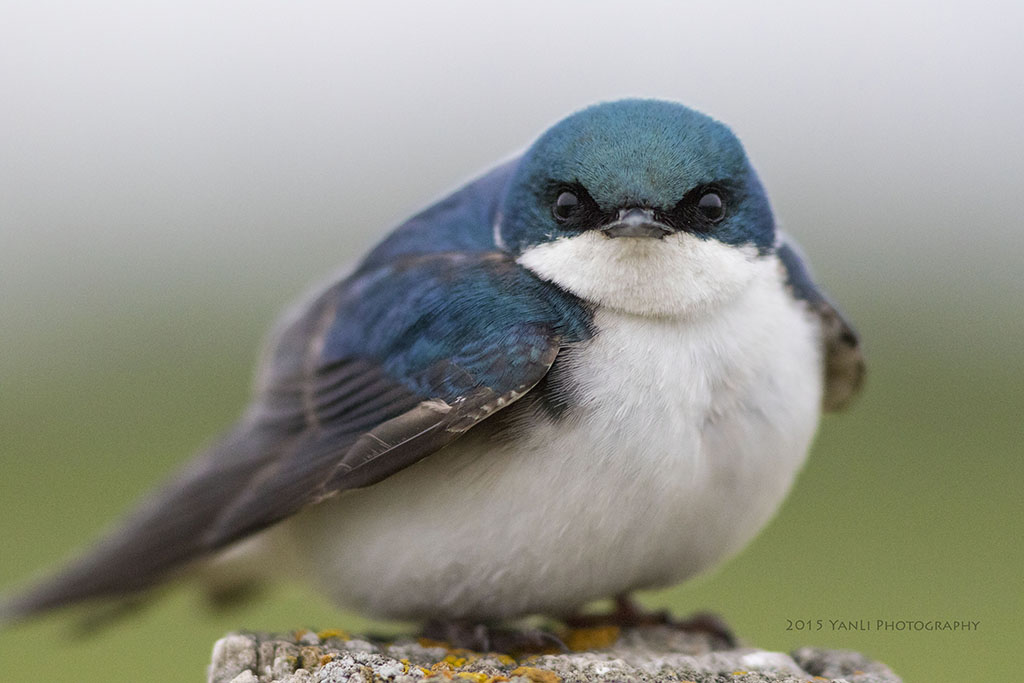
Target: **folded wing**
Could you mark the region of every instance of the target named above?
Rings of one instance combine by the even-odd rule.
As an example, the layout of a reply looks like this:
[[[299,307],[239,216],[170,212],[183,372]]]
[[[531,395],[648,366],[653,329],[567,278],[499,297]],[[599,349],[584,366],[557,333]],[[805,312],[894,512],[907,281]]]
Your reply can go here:
[[[0,619],[10,620],[90,598],[123,596],[145,590],[192,562],[346,489],[371,485],[437,451],[529,391],[544,377],[562,346],[588,336],[589,316],[576,299],[538,280],[497,251],[472,254],[450,252],[409,256],[359,272],[321,293],[281,330],[264,365],[255,401],[235,428],[128,518],[127,522],[61,573],[2,605]]]
[[[866,371],[865,362],[858,335],[852,326],[817,286],[797,245],[786,234],[781,234],[776,251],[786,271],[787,283],[795,297],[806,302],[814,313],[820,318],[824,348],[825,376],[825,387],[823,397],[823,408],[827,411],[836,411],[844,409],[861,389]]]

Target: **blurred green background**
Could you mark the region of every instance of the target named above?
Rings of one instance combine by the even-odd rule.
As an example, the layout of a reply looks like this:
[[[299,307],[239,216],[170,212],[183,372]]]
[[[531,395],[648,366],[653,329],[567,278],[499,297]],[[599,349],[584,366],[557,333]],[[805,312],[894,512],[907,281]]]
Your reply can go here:
[[[744,639],[761,647],[787,649],[809,644],[861,650],[888,663],[909,681],[1010,680],[1018,675],[1010,656],[1024,639],[1022,407],[1024,403],[1024,244],[1017,200],[1024,169],[1021,9],[1017,4],[865,3],[846,13],[826,3],[664,3],[644,0],[630,3],[525,3],[504,9],[469,3],[389,5],[372,10],[315,3],[4,3],[0,34],[0,462],[0,592],[14,588],[90,541],[234,418],[246,401],[253,358],[277,312],[309,286],[358,256],[403,217],[517,149],[565,113],[599,100],[639,94],[683,101],[726,121],[741,135],[767,186],[781,224],[802,242],[819,276],[864,336],[870,363],[868,390],[850,413],[825,419],[808,465],[778,517],[750,547],[714,575],[644,599],[680,612],[707,607],[724,614]],[[0,634],[0,670],[5,680],[202,680],[211,642],[228,629],[363,628],[367,622],[335,611],[298,586],[282,586],[258,602],[228,614],[211,614],[192,588],[174,588],[152,608],[84,641],[69,637],[76,613],[56,615]],[[830,630],[828,620],[979,620],[975,632],[847,632]],[[822,631],[786,631],[787,619],[827,620]]]

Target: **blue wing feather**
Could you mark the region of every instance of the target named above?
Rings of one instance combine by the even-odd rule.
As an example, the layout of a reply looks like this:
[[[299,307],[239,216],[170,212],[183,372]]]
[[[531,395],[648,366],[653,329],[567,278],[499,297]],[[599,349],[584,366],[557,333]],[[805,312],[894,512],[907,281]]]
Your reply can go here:
[[[860,344],[859,337],[854,329],[816,284],[799,248],[787,235],[780,232],[776,252],[785,270],[787,286],[794,297],[807,303],[810,310],[818,316],[821,325],[824,356],[825,384],[822,407],[829,412],[845,408],[862,387],[866,371],[866,366]]]
[[[775,250],[786,269],[786,283],[795,297],[816,306],[824,302],[826,298],[814,282],[812,273],[806,263],[804,255],[796,243],[787,235],[779,233],[779,242]]]
[[[289,359],[301,354],[313,363],[285,365],[305,367],[301,378],[279,377],[268,386],[269,415],[295,415],[295,406],[302,405],[306,426],[277,459],[254,475],[252,483],[224,509],[206,535],[208,544],[220,546],[270,524],[340,490],[373,484],[441,448],[483,419],[522,396],[545,377],[560,348],[590,336],[590,313],[575,297],[533,276],[502,252],[447,252],[408,255],[373,269],[361,269],[309,309],[310,317],[331,322],[322,329],[302,318],[293,324],[309,333],[282,336],[291,342],[281,351]],[[292,392],[273,390],[278,385],[292,388]],[[354,366],[362,368],[361,374],[348,371]]]
[[[372,252],[353,275],[326,288],[280,331],[263,373],[255,403],[227,437],[197,459],[145,505],[136,510],[114,534],[56,576],[0,606],[0,618],[14,619],[90,598],[126,595],[144,590],[179,567],[276,522],[333,492],[374,483],[439,449],[544,379],[561,346],[590,336],[590,312],[579,300],[530,274],[494,246],[492,226],[510,167],[506,164],[404,223]]]
[[[365,271],[378,268],[406,255],[445,252],[475,253],[498,249],[494,241],[494,225],[506,186],[519,159],[513,159],[495,168],[407,220],[367,255],[360,268]]]
[[[522,368],[533,362],[550,341],[529,338],[544,327],[568,343],[589,337],[590,313],[577,298],[535,277],[502,253],[492,251],[473,254],[447,252],[413,256],[355,275],[351,285],[341,292],[332,328],[325,335],[321,363],[327,364],[348,357],[373,358],[389,374],[420,395],[452,400],[473,388],[468,382],[504,389],[518,385]],[[442,360],[466,372],[443,378],[433,376],[429,369]],[[516,355],[506,352],[517,347]]]

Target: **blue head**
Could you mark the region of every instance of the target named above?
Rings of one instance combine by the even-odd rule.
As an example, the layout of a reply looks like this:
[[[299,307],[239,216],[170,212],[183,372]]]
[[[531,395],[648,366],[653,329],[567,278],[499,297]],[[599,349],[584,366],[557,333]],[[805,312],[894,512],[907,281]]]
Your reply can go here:
[[[535,273],[587,299],[639,313],[670,314],[706,307],[753,276],[736,261],[752,262],[770,250],[775,240],[772,214],[765,193],[737,138],[723,125],[680,104],[651,100],[625,100],[593,106],[567,117],[543,134],[521,158],[503,198],[499,228],[502,245]]]

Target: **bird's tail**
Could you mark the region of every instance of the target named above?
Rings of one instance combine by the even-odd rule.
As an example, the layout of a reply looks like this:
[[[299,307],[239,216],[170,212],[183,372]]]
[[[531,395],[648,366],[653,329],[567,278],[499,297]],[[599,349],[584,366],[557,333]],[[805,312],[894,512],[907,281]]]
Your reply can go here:
[[[22,592],[0,598],[0,629],[51,610],[98,599],[115,599],[117,604],[134,603],[153,586],[170,578],[188,565],[228,545],[211,543],[206,532],[227,504],[231,502],[255,475],[290,442],[281,432],[243,420],[235,429],[189,466],[158,493],[130,514],[123,524],[107,535],[96,545],[56,574],[38,582]]]

